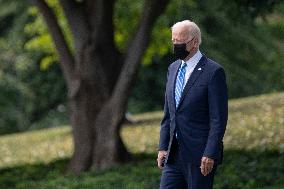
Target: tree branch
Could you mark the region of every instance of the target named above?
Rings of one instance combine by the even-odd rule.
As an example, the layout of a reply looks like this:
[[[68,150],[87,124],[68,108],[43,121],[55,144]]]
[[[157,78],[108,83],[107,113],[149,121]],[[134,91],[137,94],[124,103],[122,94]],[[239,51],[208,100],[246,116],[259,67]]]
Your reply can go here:
[[[114,26],[113,19],[115,0],[86,0],[85,5],[85,9],[87,13],[88,22],[90,26],[92,42],[92,55],[95,60],[95,56],[100,57],[101,61],[97,62],[96,61],[97,65],[92,64],[97,68],[95,69],[101,68],[102,72],[107,81],[107,86],[110,86],[109,92],[111,92],[115,86],[116,82],[121,70],[122,64],[122,56],[117,47],[115,43],[114,36]]]
[[[129,48],[127,50],[125,58],[125,62],[122,68],[122,70],[115,87],[113,95],[110,103],[115,103],[115,111],[117,115],[122,114],[126,111],[127,100],[129,96],[138,71],[139,66],[142,58],[149,44],[150,40],[151,33],[155,22],[158,18],[164,11],[166,7],[170,0],[146,0],[140,22],[139,26],[133,39],[130,44]]]
[[[78,53],[82,48],[84,44],[88,39],[89,34],[89,30],[86,16],[84,12],[84,2],[79,3],[74,0],[60,0],[60,3],[62,7],[73,35],[73,37],[75,48],[75,52]]]
[[[56,17],[53,11],[52,10],[45,1],[46,0],[31,0],[32,4],[36,6],[40,11],[47,25],[54,42],[57,51],[60,59],[60,63],[63,74],[67,84],[69,91],[72,87],[71,83],[74,76],[74,59],[68,46],[63,33],[59,25]]]
[[[110,48],[118,52],[116,46],[115,47],[114,34],[113,16],[114,10],[115,0],[88,0],[86,3],[86,9],[87,11],[91,29],[92,29],[92,36],[95,41],[102,47],[100,48],[106,48],[105,44],[108,44],[107,51]]]
[[[95,68],[97,70],[101,68],[105,73],[109,86],[112,86],[109,91],[112,91],[113,87],[121,69],[121,55],[118,50],[115,44],[114,37],[113,15],[115,0],[87,0],[80,2],[75,1],[77,0],[60,0],[61,6],[63,7],[64,13],[69,23],[74,38],[76,57],[76,70],[82,68],[81,61],[87,48],[93,60],[97,58],[98,54],[103,58],[101,62],[92,61],[90,62]]]

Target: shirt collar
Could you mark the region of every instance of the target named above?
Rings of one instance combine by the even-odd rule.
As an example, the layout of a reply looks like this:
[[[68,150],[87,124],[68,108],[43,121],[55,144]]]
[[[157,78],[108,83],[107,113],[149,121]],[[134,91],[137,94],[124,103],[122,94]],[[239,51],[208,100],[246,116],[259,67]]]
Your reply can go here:
[[[182,63],[186,63],[188,67],[190,67],[198,63],[202,57],[202,55],[199,49],[190,59],[185,62],[186,61],[182,60]]]

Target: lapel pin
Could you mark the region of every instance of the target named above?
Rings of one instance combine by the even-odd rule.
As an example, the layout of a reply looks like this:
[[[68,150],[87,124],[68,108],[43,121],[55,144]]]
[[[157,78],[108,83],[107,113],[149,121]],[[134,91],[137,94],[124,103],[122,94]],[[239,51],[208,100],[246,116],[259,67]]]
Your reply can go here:
[[[198,68],[198,70],[201,70],[201,68]]]

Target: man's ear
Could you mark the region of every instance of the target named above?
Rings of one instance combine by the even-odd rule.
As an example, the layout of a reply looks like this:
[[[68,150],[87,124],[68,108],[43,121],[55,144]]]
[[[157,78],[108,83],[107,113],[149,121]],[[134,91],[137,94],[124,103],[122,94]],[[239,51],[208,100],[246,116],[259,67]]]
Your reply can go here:
[[[194,48],[198,48],[198,41],[196,37],[194,40]]]

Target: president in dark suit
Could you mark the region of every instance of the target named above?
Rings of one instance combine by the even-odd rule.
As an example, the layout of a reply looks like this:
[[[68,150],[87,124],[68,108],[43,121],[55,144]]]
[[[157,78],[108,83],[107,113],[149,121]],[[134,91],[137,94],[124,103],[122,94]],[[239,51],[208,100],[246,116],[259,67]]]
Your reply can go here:
[[[228,100],[226,78],[225,72],[222,66],[207,57],[198,50],[201,43],[201,33],[199,27],[193,22],[186,20],[172,25],[172,40],[174,53],[177,58],[168,68],[165,96],[164,112],[164,116],[161,122],[160,137],[157,162],[158,166],[162,171],[160,189],[179,189],[183,188],[192,189],[212,189],[214,176],[217,170],[217,166],[221,164],[223,159],[223,138],[227,124],[228,114]]]

